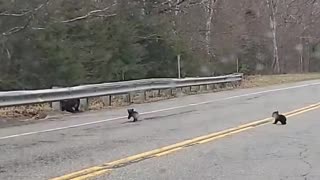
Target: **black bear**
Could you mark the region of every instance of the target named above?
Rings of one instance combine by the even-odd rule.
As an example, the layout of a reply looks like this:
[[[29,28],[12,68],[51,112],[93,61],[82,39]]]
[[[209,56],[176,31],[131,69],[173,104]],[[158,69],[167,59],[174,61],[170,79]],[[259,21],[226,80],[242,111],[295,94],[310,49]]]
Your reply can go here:
[[[285,125],[287,120],[285,116],[281,114],[280,115],[278,111],[276,111],[272,113],[272,117],[276,119],[275,120],[273,124],[278,124],[276,123],[281,122],[282,125]]]
[[[72,113],[79,112],[80,100],[81,99],[70,99],[68,100],[64,100],[60,101],[61,106],[61,110],[64,111],[66,111]]]
[[[133,109],[129,109],[127,110],[128,112],[128,118],[129,120],[132,116],[133,118],[133,122],[134,122],[138,121],[139,115],[139,113]]]

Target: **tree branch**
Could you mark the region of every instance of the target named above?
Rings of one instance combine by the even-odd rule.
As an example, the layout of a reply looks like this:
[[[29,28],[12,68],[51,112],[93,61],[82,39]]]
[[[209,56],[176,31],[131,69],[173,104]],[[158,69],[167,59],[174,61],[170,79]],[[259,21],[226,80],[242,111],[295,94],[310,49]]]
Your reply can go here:
[[[4,12],[0,13],[0,16],[8,16],[17,17],[21,17],[26,15],[32,12],[32,10],[22,13],[17,14],[19,13],[10,13]]]
[[[4,16],[21,17],[27,15],[29,15],[27,22],[22,26],[17,26],[12,28],[5,32],[1,33],[2,36],[8,36],[19,32],[27,28],[31,22],[35,13],[45,6],[48,5],[50,0],[46,0],[44,3],[39,5],[39,6],[32,10],[28,11],[24,13],[17,14],[13,13],[1,13],[0,16]]]
[[[85,15],[81,16],[66,20],[60,21],[63,23],[69,23],[77,21],[83,20],[89,17],[98,13],[104,12],[108,10],[112,7],[116,5],[117,4],[113,4],[113,5],[107,7],[103,9],[98,10],[94,10],[89,12]],[[117,14],[111,14],[109,15],[105,15],[108,17],[114,16]]]
[[[143,36],[136,36],[136,38],[144,40],[154,39],[158,39],[156,40],[160,39],[164,39],[162,38],[161,37],[161,36],[157,34],[149,34],[151,35]]]
[[[187,0],[178,0],[176,3],[172,4],[170,4],[170,1],[167,1],[161,4],[162,5],[167,5],[168,3],[169,7],[167,7],[157,12],[160,14],[166,13],[166,12],[174,10],[175,11],[180,11],[182,10],[178,7],[180,6],[187,3],[188,2],[189,2],[188,5],[193,6],[199,4],[201,4],[201,2],[196,1],[198,0],[193,1]]]
[[[24,26],[20,26],[14,27],[7,31],[2,33],[2,36],[7,36],[11,35],[15,33],[17,33],[27,28],[30,23],[32,19],[32,17],[30,16],[27,22],[26,22]]]
[[[50,0],[46,0],[45,3],[39,5],[39,6],[32,10],[26,11],[28,12],[20,13],[12,13],[4,12],[0,13],[0,16],[7,16],[16,17],[20,17],[25,16],[29,14],[33,14],[48,4]]]
[[[11,56],[12,57],[10,52],[8,48],[5,48],[7,55],[8,59],[11,60]]]
[[[0,16],[22,17],[29,15],[28,21],[22,26],[17,26],[12,28],[7,31],[0,34],[0,35],[4,36],[8,36],[19,32],[26,29],[30,24],[32,20],[35,13],[48,4],[50,0],[46,0],[45,3],[39,5],[39,6],[32,10],[22,13],[8,13],[6,12],[0,13]],[[70,19],[61,21],[56,23],[71,23],[77,21],[83,20],[91,16],[102,17],[106,18],[107,17],[112,17],[117,15],[115,14],[109,14],[105,15],[101,14],[97,14],[108,10],[112,7],[116,5],[117,4],[114,4],[112,5],[100,10],[95,10],[91,11],[85,15]],[[36,30],[42,30],[46,28],[44,27],[31,27],[31,29]]]

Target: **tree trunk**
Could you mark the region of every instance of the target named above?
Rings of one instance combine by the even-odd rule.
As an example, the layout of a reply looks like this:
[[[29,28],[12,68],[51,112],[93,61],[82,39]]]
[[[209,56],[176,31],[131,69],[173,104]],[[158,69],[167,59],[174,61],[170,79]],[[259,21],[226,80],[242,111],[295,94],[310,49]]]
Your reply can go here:
[[[301,48],[298,49],[300,50],[298,50],[300,54],[300,59],[299,64],[300,68],[300,72],[303,73],[304,69],[303,67],[304,65],[304,56],[303,58],[304,50],[304,45],[303,40],[304,39],[300,38],[300,44]]]
[[[142,7],[141,12],[142,16],[145,16],[146,14],[146,0],[142,0]]]
[[[277,10],[277,4],[278,0],[267,0],[267,4],[269,9],[270,9],[270,24],[272,33],[273,51],[273,55],[272,68],[274,73],[280,73],[281,69],[280,70],[279,55],[278,50],[277,33],[277,22],[276,18]]]
[[[277,34],[276,27],[274,27],[273,30],[273,44],[274,54],[273,52],[274,56],[272,66],[273,67],[273,71],[276,73],[280,73],[280,69],[279,56],[278,51],[277,38]],[[274,26],[276,26],[275,24]]]
[[[181,79],[181,61],[180,63],[181,59],[181,55],[179,53],[177,56],[177,60],[178,74],[178,79]]]
[[[310,72],[310,44],[308,40],[307,40],[304,45],[304,72]]]
[[[208,0],[208,2],[206,8],[207,12],[206,27],[205,42],[206,40],[206,51],[209,56],[214,56],[214,54],[211,50],[211,37],[212,25],[212,21],[214,13],[214,7],[217,0]]]
[[[121,71],[121,77],[122,81],[125,81],[125,70],[123,68]]]

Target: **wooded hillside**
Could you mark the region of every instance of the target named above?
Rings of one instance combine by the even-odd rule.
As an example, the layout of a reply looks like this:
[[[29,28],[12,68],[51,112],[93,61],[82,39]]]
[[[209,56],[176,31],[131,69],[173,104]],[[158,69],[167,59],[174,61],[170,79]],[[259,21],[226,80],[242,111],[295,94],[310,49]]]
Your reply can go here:
[[[238,71],[250,74],[260,74],[306,72],[320,71],[320,0],[0,0],[0,90],[51,88],[53,86],[69,86],[82,84],[106,82],[156,77],[177,77],[177,56],[181,57],[182,69],[182,77],[219,75]]]

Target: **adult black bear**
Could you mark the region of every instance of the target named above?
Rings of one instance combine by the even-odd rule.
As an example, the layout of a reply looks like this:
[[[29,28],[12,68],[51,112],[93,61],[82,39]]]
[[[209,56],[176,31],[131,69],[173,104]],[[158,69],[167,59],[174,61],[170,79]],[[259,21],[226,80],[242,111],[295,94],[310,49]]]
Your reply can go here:
[[[61,106],[61,110],[64,111],[66,111],[72,113],[79,112],[80,100],[81,99],[70,99],[68,100],[64,100],[60,101]]]

